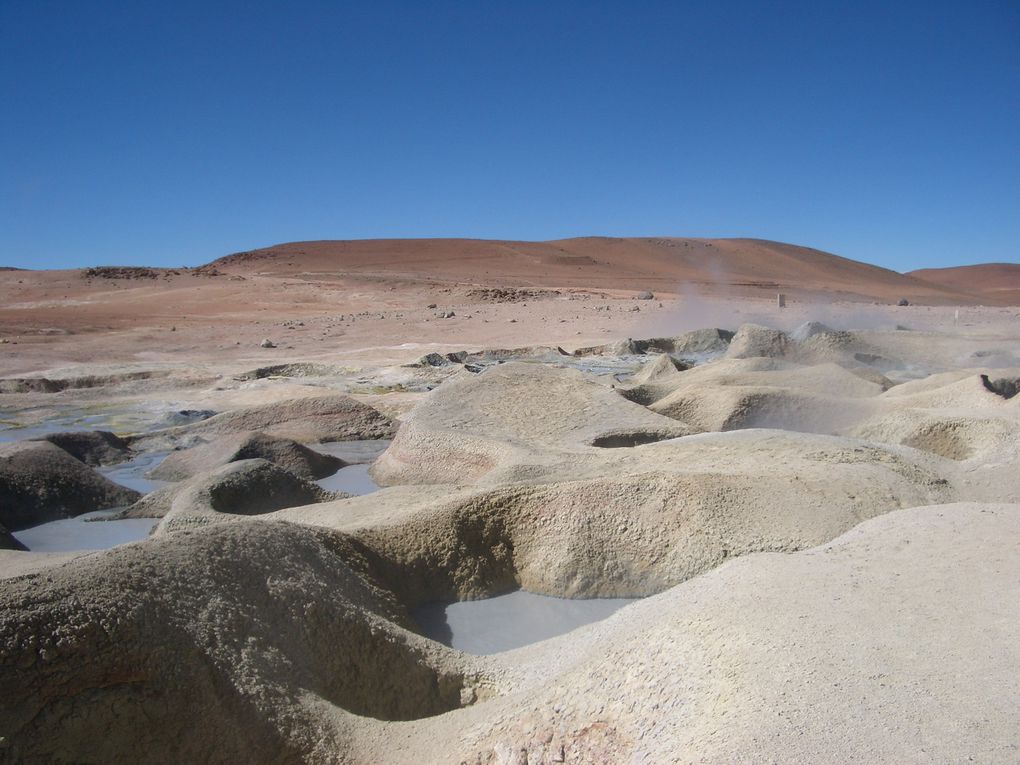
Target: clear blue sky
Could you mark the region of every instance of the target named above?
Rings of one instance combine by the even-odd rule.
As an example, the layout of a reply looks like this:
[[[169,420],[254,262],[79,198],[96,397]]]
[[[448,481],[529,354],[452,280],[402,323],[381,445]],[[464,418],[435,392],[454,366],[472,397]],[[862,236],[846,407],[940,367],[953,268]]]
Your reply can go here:
[[[113,2],[0,0],[0,264],[37,268],[122,263],[171,265],[198,264],[230,252],[299,239],[451,236],[540,239],[585,235],[754,236],[808,245],[897,269],[1020,259],[1020,1],[937,2],[310,2]]]

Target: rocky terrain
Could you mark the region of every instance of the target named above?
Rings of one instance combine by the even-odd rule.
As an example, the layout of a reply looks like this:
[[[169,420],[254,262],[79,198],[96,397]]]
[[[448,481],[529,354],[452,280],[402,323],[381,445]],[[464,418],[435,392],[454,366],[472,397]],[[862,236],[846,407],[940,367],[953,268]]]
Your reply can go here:
[[[436,244],[410,257],[394,244],[308,243],[227,257],[201,272],[76,275],[12,271],[1,274],[5,367],[0,386],[0,679],[0,763],[314,762],[318,763],[1015,762],[1020,754],[1020,581],[1020,311],[951,284],[925,282],[785,244],[680,239]],[[516,650],[481,656],[455,650],[427,635],[416,616],[421,605],[482,599],[519,589],[560,598],[640,598],[601,621]],[[91,526],[152,518],[149,537],[103,550],[25,551],[17,532],[43,523],[107,509]],[[735,276],[702,292],[663,283],[714,248]],[[378,490],[358,497],[326,490],[315,481],[366,462]],[[116,471],[138,463],[156,483],[140,492],[115,483]],[[807,269],[801,293],[783,282],[795,268]],[[635,254],[626,270],[612,259],[626,245]],[[779,308],[775,284],[790,295]]]

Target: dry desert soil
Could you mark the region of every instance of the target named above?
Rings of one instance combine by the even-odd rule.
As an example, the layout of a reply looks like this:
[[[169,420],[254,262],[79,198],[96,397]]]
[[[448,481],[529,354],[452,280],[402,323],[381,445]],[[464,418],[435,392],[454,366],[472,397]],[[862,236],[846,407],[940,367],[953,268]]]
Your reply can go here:
[[[622,763],[1019,762],[1020,738],[1020,265],[998,264],[898,273],[807,248],[757,239],[589,238],[554,241],[406,240],[297,242],[228,256],[198,268],[101,267],[63,271],[0,271],[0,763]]]

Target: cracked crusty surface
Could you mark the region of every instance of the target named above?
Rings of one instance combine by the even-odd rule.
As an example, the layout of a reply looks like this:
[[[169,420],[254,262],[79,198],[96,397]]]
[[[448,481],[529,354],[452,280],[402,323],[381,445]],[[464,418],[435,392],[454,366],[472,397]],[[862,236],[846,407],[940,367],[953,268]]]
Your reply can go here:
[[[734,356],[682,372],[659,363],[637,378],[641,403],[612,390],[610,380],[534,363],[501,365],[481,374],[385,367],[307,379],[214,375],[173,389],[174,376],[117,383],[106,394],[129,403],[172,389],[179,405],[218,409],[226,428],[247,427],[267,413],[286,430],[290,411],[310,416],[294,425],[307,437],[391,427],[386,418],[349,405],[323,407],[323,388],[375,381],[425,381],[436,390],[352,394],[402,418],[401,432],[376,470],[398,484],[368,496],[292,507],[256,516],[188,494],[190,512],[149,540],[95,554],[46,554],[0,551],[0,762],[320,762],[324,763],[781,762],[1015,762],[1018,756],[1020,551],[1020,396],[1007,401],[981,386],[981,359],[1002,359],[993,376],[1010,375],[1011,334],[900,332],[820,333],[796,342],[749,330]],[[417,635],[410,609],[430,599],[482,597],[516,587],[565,596],[648,595],[603,622],[501,655],[473,658]],[[925,360],[948,368],[894,386],[882,359],[910,366]],[[12,393],[26,407],[103,393]],[[606,436],[666,439],[619,449],[591,445]],[[214,425],[174,431],[173,437],[213,436]]]

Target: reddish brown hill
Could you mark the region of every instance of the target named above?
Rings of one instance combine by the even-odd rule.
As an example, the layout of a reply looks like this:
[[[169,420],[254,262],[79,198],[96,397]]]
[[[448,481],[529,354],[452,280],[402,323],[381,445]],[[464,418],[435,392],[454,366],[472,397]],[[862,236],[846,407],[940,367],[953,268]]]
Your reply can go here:
[[[901,298],[932,303],[974,302],[974,298],[955,289],[923,281],[896,272],[805,247],[754,239],[620,238],[592,237],[542,242],[451,239],[371,240],[294,242],[224,257],[209,265],[234,273],[258,273],[315,280],[343,274],[478,284],[557,287],[591,287],[682,292],[688,289],[743,292],[777,291],[826,294],[857,299],[897,300]]]
[[[932,269],[924,269],[910,272],[908,276],[943,287],[969,293],[985,298],[988,302],[1012,304],[1020,304],[1020,264],[1010,263],[991,263],[977,265]]]

